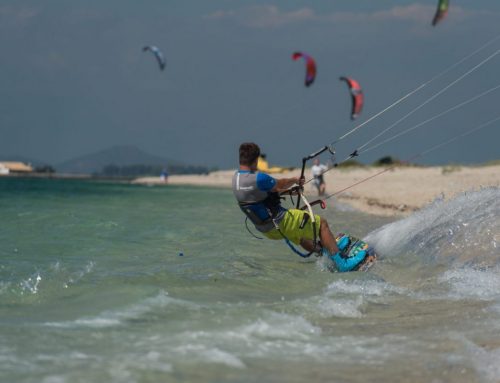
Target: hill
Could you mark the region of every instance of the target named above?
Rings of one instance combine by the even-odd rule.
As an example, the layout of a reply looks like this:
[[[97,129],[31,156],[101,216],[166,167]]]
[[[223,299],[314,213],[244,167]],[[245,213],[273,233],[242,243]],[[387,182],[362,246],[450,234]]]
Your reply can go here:
[[[103,168],[112,165],[116,167],[125,167],[139,165],[161,167],[168,168],[172,167],[179,168],[186,166],[178,161],[149,154],[134,146],[117,146],[107,149],[82,156],[57,164],[55,167],[58,173],[96,174],[102,172]]]

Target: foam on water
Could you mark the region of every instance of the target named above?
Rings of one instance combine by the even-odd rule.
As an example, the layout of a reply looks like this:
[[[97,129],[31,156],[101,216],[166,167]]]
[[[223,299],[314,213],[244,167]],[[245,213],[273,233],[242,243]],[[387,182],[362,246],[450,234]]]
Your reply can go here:
[[[139,318],[156,309],[165,307],[171,305],[194,307],[197,306],[193,303],[170,297],[166,291],[161,291],[159,294],[153,297],[149,298],[120,310],[105,311],[98,315],[93,317],[89,317],[79,318],[71,321],[53,322],[45,322],[46,326],[66,328],[83,327],[91,327],[98,328],[122,325],[126,321]]]
[[[466,353],[467,358],[471,361],[476,371],[478,376],[482,378],[481,380],[485,382],[498,382],[498,378],[500,377],[500,347],[481,346],[472,341],[462,334],[454,334],[455,339],[461,342]]]
[[[182,345],[175,348],[175,352],[182,356],[191,358],[191,360],[198,360],[203,363],[209,363],[221,364],[235,368],[246,368],[246,366],[241,359],[227,351],[224,351],[218,348],[200,344],[195,345],[191,344]]]
[[[338,280],[328,285],[327,292],[328,296],[336,296],[340,294],[353,294],[366,296],[385,297],[392,294],[397,294],[401,295],[407,293],[406,289],[396,286],[394,286],[386,282],[375,280],[367,280],[358,279],[354,280]]]
[[[500,302],[500,267],[497,266],[486,270],[467,267],[449,270],[438,278],[438,282],[449,285],[451,289],[449,296],[451,298],[458,299],[471,298],[483,300],[491,300]]]
[[[264,319],[259,318],[256,322],[240,328],[236,331],[249,337],[252,336],[256,337],[282,339],[300,339],[305,340],[309,339],[311,335],[321,334],[321,329],[313,325],[302,317],[293,315],[272,312]]]
[[[169,340],[170,344],[179,344],[174,350],[174,354],[187,355],[201,363],[220,363],[239,368],[245,367],[243,359],[247,358],[297,360],[303,360],[307,357],[322,363],[332,357],[331,363],[343,363],[360,357],[374,364],[379,364],[391,358],[397,353],[411,354],[412,341],[405,337],[391,335],[382,337],[350,336],[338,336],[324,335],[320,327],[314,325],[300,315],[284,314],[271,311],[267,311],[263,316],[252,321],[246,325],[208,331],[188,331],[181,333]]]
[[[360,318],[364,316],[363,311],[363,305],[368,302],[383,303],[390,301],[392,296],[396,296],[405,295],[409,293],[407,289],[396,286],[389,283],[377,280],[359,278],[361,279],[341,279],[329,284],[322,294],[315,295],[306,299],[299,299],[292,303],[302,309],[324,318]]]

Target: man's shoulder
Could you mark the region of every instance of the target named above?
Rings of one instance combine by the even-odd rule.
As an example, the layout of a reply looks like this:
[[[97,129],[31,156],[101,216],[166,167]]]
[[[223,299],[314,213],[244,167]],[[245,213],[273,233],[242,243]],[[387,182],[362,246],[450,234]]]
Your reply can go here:
[[[275,187],[276,183],[276,179],[269,175],[269,174],[261,172],[257,172],[256,179],[257,185],[260,190],[265,191],[269,191]]]
[[[256,175],[257,181],[269,181],[274,180],[275,182],[275,178],[268,174],[269,173],[261,172],[260,171],[255,173]]]

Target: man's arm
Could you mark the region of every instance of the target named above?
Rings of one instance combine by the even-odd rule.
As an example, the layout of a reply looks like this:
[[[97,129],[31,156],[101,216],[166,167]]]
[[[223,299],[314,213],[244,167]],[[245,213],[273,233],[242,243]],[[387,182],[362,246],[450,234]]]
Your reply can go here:
[[[305,183],[303,177],[302,179],[298,177],[292,177],[290,178],[286,178],[278,179],[276,180],[276,184],[271,191],[280,193],[289,189],[296,184],[301,186]]]
[[[287,190],[296,184],[302,186],[305,182],[304,178],[294,177],[277,179],[272,177],[267,174],[258,172],[257,177],[257,186],[259,190],[279,193]]]

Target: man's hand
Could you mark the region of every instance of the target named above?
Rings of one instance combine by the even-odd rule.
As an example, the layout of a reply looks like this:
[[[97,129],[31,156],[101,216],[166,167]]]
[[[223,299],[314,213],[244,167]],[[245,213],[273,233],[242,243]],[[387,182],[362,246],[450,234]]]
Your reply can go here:
[[[302,188],[305,183],[305,179],[304,178],[296,177],[290,177],[292,178],[288,178],[278,179],[276,185],[273,189],[272,191],[279,192],[285,192],[287,191],[295,185],[298,185],[299,188]]]

